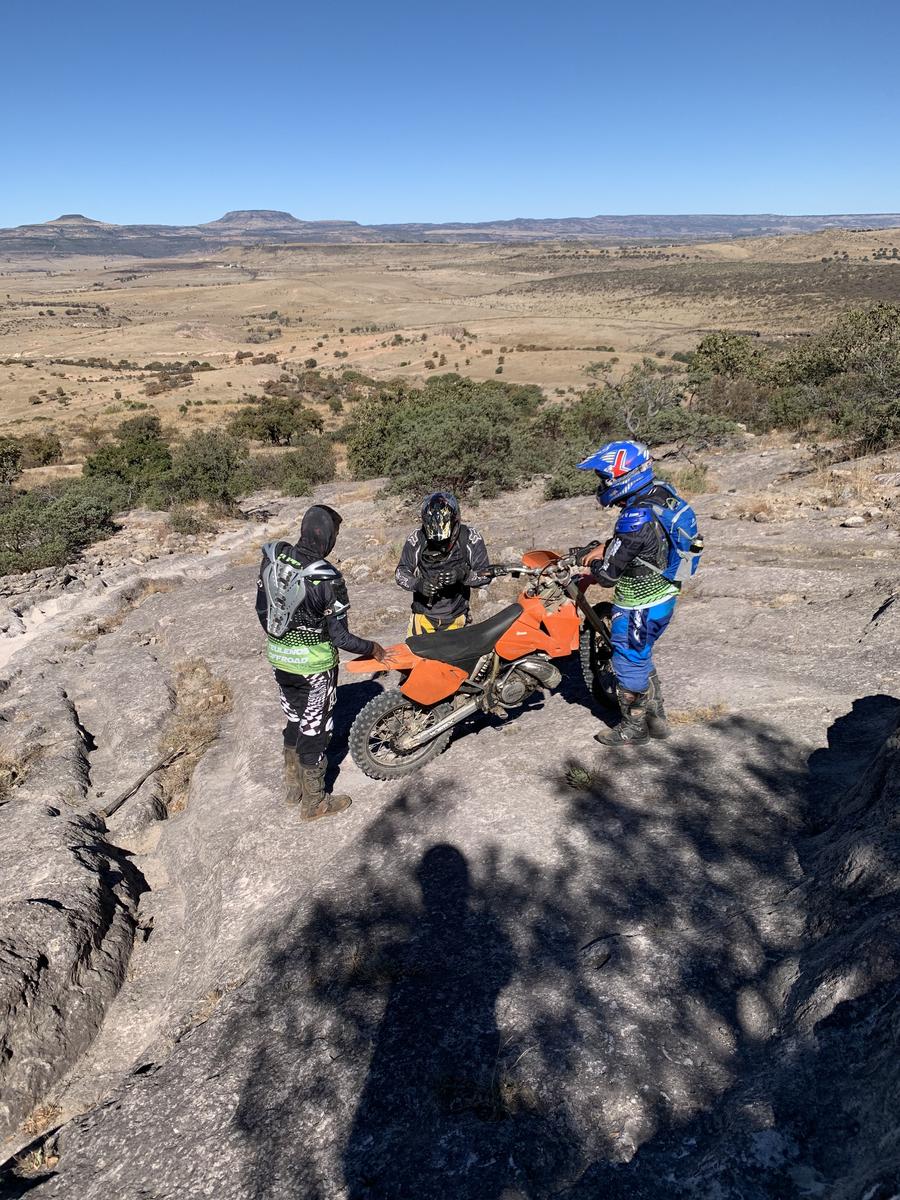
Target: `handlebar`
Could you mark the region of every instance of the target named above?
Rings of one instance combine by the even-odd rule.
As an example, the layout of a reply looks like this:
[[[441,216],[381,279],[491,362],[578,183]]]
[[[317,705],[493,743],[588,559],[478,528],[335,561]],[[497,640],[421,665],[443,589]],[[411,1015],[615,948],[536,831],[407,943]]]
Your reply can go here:
[[[542,567],[528,567],[521,563],[509,564],[492,564],[491,569],[495,578],[506,575],[538,578],[545,574],[568,574],[573,566],[578,565],[578,556],[574,554],[567,554]]]

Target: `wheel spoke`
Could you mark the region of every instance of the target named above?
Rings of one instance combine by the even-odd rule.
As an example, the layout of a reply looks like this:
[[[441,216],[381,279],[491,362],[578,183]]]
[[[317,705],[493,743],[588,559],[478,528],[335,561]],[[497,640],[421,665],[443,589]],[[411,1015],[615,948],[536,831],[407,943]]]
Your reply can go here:
[[[424,732],[435,719],[435,713],[419,714],[408,708],[387,714],[372,727],[368,737],[369,752],[376,761],[386,766],[399,762],[409,762],[429,748],[427,744],[405,752],[396,749],[396,740],[405,734]]]

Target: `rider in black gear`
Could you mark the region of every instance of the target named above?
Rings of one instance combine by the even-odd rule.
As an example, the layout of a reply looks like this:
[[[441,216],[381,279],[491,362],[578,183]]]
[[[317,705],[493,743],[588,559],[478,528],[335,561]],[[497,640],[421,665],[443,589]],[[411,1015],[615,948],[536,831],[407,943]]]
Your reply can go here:
[[[324,781],[326,766],[325,755],[333,727],[332,714],[336,699],[339,650],[383,660],[385,652],[378,643],[355,636],[347,627],[348,598],[346,585],[339,571],[326,560],[336,542],[341,522],[338,512],[326,506],[312,506],[304,516],[298,543],[281,542],[277,545],[278,558],[297,567],[319,564],[307,583],[306,594],[281,638],[268,634],[267,657],[273,668],[287,725],[284,731],[284,768],[288,803],[300,803],[302,818],[309,820],[343,811],[351,802],[349,797],[325,794]],[[256,612],[264,630],[267,624],[268,604],[262,573],[268,561],[264,555],[257,587]]]
[[[471,589],[486,586],[493,577],[484,540],[476,530],[462,523],[458,502],[450,492],[436,492],[426,498],[421,509],[421,527],[413,532],[405,542],[395,574],[398,585],[413,594],[409,635],[461,628],[469,619]]]

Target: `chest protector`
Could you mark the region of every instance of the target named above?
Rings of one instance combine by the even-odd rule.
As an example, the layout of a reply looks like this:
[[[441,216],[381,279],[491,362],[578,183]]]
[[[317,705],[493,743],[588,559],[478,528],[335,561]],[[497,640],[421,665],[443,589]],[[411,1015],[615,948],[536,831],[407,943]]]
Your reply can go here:
[[[311,578],[337,579],[336,571],[324,560],[315,561],[304,567],[287,557],[278,547],[285,547],[288,543],[272,541],[261,547],[266,560],[261,573],[261,578],[267,601],[266,631],[271,637],[280,638],[288,632],[306,598],[308,583]]]

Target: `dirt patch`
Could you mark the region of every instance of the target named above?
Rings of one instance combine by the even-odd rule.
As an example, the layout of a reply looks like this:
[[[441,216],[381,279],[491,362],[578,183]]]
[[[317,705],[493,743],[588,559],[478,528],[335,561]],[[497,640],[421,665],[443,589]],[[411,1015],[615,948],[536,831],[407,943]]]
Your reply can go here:
[[[42,1103],[35,1108],[23,1122],[21,1128],[24,1134],[31,1137],[36,1137],[43,1133],[56,1123],[60,1116],[62,1111],[58,1105],[51,1103]]]
[[[669,724],[676,726],[710,724],[720,720],[727,715],[728,711],[725,705],[721,704],[706,706],[700,706],[689,709],[671,711],[668,715]]]
[[[161,776],[160,792],[169,815],[175,815],[186,807],[193,772],[205,751],[218,735],[222,719],[231,710],[233,701],[231,690],[226,681],[213,675],[207,663],[201,659],[192,659],[180,664],[176,670],[173,682],[173,711],[164,729],[160,742],[160,751],[163,757],[175,756],[170,766]]]
[[[31,762],[36,752],[29,752],[18,755],[0,753],[0,803],[5,802],[9,797],[11,792],[27,778]]]

